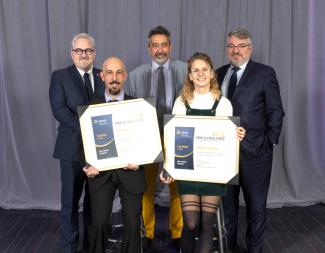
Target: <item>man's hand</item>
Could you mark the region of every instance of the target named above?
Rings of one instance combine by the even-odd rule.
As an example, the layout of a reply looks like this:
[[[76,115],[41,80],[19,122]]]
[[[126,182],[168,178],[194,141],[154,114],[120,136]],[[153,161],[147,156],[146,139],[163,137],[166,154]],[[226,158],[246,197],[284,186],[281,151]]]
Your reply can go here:
[[[83,169],[84,172],[86,173],[87,177],[92,178],[98,175],[100,171],[96,168],[93,166],[88,166],[90,167],[85,166]]]
[[[166,176],[162,175],[164,174],[162,170],[160,174],[160,179],[163,183],[168,184],[169,184],[175,180],[171,177],[169,176],[164,177]]]
[[[139,166],[137,165],[131,164],[129,163],[127,167],[123,168],[126,170],[126,169],[135,170],[135,171],[139,169]]]

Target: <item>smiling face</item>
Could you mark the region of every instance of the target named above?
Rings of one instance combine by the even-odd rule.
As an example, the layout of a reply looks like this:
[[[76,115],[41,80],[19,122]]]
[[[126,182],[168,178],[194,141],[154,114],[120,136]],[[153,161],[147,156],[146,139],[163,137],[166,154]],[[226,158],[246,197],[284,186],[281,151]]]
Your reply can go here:
[[[170,55],[172,47],[170,42],[167,36],[162,34],[155,34],[157,35],[152,35],[149,40],[148,51],[152,58],[157,64],[161,65],[168,61],[170,57]]]
[[[107,91],[110,95],[115,96],[119,95],[124,86],[127,76],[127,74],[124,63],[120,59],[115,57],[111,57],[111,58],[106,59],[104,63],[103,64],[102,71],[100,75],[102,80],[105,82],[105,86]]]
[[[71,56],[72,60],[76,67],[86,72],[90,70],[93,65],[96,56],[96,52],[94,49],[94,46],[89,39],[85,38],[78,38],[75,42],[72,49],[71,54]],[[77,49],[81,49],[82,52],[79,56],[78,51],[80,51],[81,50],[73,51]],[[91,49],[90,51],[86,49]],[[85,50],[89,51],[87,53]],[[95,51],[90,52],[93,50]]]
[[[250,58],[252,52],[252,48],[250,39],[249,38],[245,39],[241,39],[235,36],[230,36],[229,38],[228,36],[227,51],[227,56],[231,64],[238,67],[242,65],[247,62]]]
[[[214,76],[213,70],[209,64],[209,63],[203,60],[199,59],[193,61],[192,65],[190,67],[189,79],[193,82],[195,91],[199,89],[208,92],[210,89],[211,80]]]

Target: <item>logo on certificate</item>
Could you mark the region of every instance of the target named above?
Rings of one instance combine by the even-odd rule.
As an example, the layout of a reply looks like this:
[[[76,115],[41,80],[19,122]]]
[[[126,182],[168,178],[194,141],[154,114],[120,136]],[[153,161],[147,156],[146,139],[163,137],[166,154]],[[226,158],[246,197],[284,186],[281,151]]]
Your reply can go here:
[[[192,170],[194,169],[193,164],[193,150],[194,132],[195,128],[193,127],[175,127],[175,158],[174,163],[175,169],[185,169]]]
[[[98,160],[116,157],[118,156],[117,153],[114,136],[112,121],[112,114],[107,114],[109,115],[104,115],[91,117],[94,138],[95,142],[97,157]]]

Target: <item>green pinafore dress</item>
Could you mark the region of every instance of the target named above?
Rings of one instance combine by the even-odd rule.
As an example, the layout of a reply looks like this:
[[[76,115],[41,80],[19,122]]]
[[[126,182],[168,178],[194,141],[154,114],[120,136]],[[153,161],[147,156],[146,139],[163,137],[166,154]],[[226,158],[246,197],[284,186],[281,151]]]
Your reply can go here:
[[[186,194],[190,194],[208,196],[224,196],[226,191],[226,185],[224,184],[212,183],[201,182],[189,181],[185,181],[177,180],[178,188],[180,196],[181,195]],[[205,116],[215,116],[215,112],[219,102],[219,100],[216,100],[211,109],[191,109],[187,101],[185,101],[186,111],[186,115]]]

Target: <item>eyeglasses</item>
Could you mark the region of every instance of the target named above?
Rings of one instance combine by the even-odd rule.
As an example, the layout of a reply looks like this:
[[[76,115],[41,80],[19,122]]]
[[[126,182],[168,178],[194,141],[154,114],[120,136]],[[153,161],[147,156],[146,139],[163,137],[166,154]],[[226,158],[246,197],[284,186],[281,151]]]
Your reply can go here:
[[[247,47],[248,46],[250,46],[250,44],[241,44],[237,45],[229,44],[228,43],[227,48],[231,49],[235,49],[235,48],[239,49],[243,49]]]
[[[200,72],[204,74],[208,74],[210,70],[211,69],[207,67],[205,68],[199,69],[197,68],[191,69],[191,73],[195,74],[193,75],[198,75]]]
[[[87,55],[92,55],[95,50],[90,48],[83,49],[79,48],[71,50],[73,51],[77,54],[75,55],[82,55],[84,53]]]

